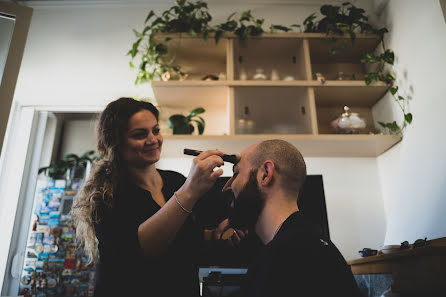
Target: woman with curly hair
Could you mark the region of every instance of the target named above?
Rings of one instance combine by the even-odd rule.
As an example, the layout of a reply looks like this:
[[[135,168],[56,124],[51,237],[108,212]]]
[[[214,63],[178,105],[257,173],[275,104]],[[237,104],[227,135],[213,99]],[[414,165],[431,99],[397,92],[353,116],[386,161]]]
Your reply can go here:
[[[73,203],[72,213],[78,241],[92,261],[97,261],[95,296],[199,296],[198,283],[198,268],[195,260],[199,250],[198,246],[202,231],[190,214],[197,200],[208,191],[222,173],[222,169],[213,170],[223,164],[222,152],[215,150],[206,151],[195,157],[188,178],[174,171],[159,170],[155,166],[160,157],[163,141],[158,122],[158,110],[151,103],[139,101],[129,98],[121,98],[108,104],[100,116],[97,128],[97,146],[101,159]]]

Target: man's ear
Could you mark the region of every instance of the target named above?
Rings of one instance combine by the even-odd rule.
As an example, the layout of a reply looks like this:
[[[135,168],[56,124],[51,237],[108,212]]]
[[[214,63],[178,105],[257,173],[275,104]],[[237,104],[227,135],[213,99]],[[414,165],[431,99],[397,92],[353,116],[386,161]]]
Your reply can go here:
[[[265,186],[269,185],[272,181],[273,176],[275,169],[274,163],[270,160],[266,160],[263,164],[260,171],[262,175],[261,178],[261,182],[260,180],[261,185]]]

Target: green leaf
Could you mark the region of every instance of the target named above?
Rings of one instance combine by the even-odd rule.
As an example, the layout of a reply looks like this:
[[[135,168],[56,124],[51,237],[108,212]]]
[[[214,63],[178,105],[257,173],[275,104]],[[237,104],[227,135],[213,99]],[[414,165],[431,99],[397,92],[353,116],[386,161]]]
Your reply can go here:
[[[43,168],[39,168],[38,173],[39,174],[43,172],[46,172],[49,167],[41,167]]]
[[[387,126],[387,128],[391,129],[390,130],[394,132],[400,130],[400,128],[396,122],[396,121],[391,122],[393,123],[388,123]]]
[[[315,19],[316,19],[316,15],[317,14],[313,13],[307,17],[304,21],[303,24],[305,25],[311,22]]]
[[[401,100],[405,100],[405,98],[401,96],[398,96],[398,99]]]
[[[132,29],[136,37],[141,38],[143,35],[134,29]]]
[[[252,17],[250,10],[243,12],[242,13],[239,21],[241,22],[245,21],[249,21]]]
[[[394,63],[395,56],[393,51],[389,49],[388,49],[384,52],[386,53],[381,54],[381,59],[387,63],[391,65],[395,64]]]
[[[66,161],[72,161],[72,160],[77,162],[80,158],[75,154],[68,154],[64,156],[63,160]]]
[[[387,127],[387,124],[382,122],[378,121],[378,124],[385,128]]]
[[[135,68],[135,66],[132,61],[129,61],[129,64],[130,68]]]
[[[126,54],[130,54],[132,58],[134,58],[138,52],[138,48],[140,43],[142,40],[142,38],[138,39],[134,44],[133,42],[132,49]]]
[[[196,123],[198,130],[199,134],[202,135],[204,131],[204,126],[202,122],[197,120],[192,120]]]
[[[191,28],[188,33],[189,33],[189,35],[193,36],[197,36],[197,33]]]
[[[223,31],[221,30],[217,30],[215,33],[215,38],[214,36],[216,44],[218,44],[219,41],[223,33]]]
[[[392,95],[395,95],[396,94],[398,90],[398,86],[392,88],[390,88],[390,91]]]
[[[201,107],[197,107],[199,108],[194,109],[191,111],[190,112],[188,116],[188,118],[192,118],[192,117],[205,112],[205,109]]]
[[[280,25],[271,25],[271,28],[275,29],[273,30],[278,30],[286,32],[290,31],[291,29],[287,27]]]
[[[411,113],[408,113],[404,115],[405,121],[409,123],[410,125],[412,122],[413,117]]]
[[[153,17],[155,15],[153,10],[151,10],[146,18],[144,23],[147,23],[149,19]]]
[[[234,13],[230,14],[227,19],[227,21],[230,21],[235,14],[237,13],[235,11]]]

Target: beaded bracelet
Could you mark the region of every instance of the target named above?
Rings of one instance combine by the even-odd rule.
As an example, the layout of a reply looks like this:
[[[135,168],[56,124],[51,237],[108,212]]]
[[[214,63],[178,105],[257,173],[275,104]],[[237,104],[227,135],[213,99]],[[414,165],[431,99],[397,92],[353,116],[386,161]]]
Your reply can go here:
[[[176,193],[175,191],[173,195],[176,201],[181,208],[186,212],[190,214],[193,212],[191,211],[186,209],[179,201],[176,195]]]

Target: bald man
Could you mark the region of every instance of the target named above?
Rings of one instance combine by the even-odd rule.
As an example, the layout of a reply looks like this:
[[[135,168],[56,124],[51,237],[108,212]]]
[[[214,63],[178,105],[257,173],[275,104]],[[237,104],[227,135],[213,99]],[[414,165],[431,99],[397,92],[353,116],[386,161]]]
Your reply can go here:
[[[245,297],[300,296],[362,296],[354,279],[350,268],[334,244],[327,238],[322,238],[316,227],[312,225],[298,209],[297,201],[299,192],[303,185],[306,177],[306,167],[304,159],[298,150],[291,144],[282,140],[268,140],[250,146],[241,153],[240,160],[234,167],[234,174],[224,187],[224,191],[232,190],[235,197],[234,210],[229,220],[232,227],[241,229],[248,228],[254,229],[262,244],[248,268],[247,280],[243,288]]]

